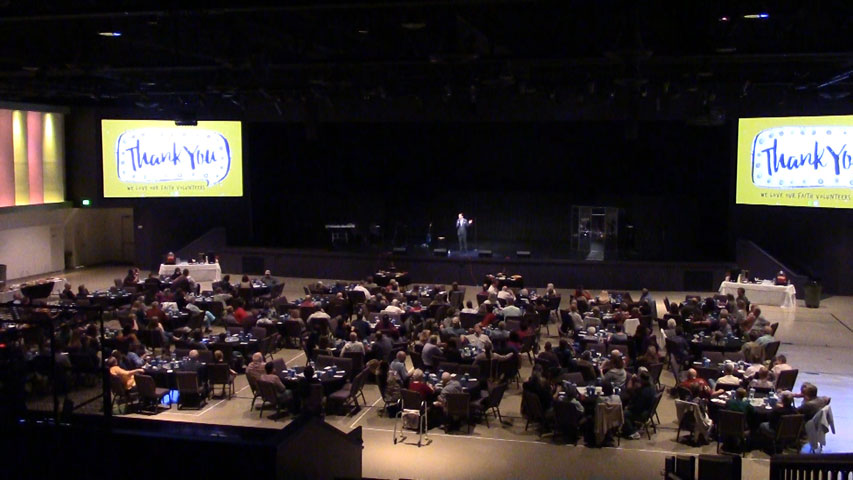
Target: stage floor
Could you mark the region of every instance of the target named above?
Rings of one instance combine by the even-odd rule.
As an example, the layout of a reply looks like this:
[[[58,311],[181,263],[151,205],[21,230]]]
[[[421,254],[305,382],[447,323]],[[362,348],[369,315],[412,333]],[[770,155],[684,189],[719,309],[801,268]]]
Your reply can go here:
[[[377,408],[381,402],[377,387],[369,384],[365,389],[368,406],[353,416],[326,416],[329,423],[345,431],[361,426],[364,430],[364,476],[382,478],[419,478],[423,479],[456,478],[657,478],[663,467],[665,457],[674,454],[715,453],[716,444],[693,448],[674,441],[676,430],[674,401],[665,395],[659,410],[662,424],[652,439],[622,440],[621,447],[597,449],[551,444],[550,437],[539,439],[533,428],[526,432],[520,412],[520,389],[513,385],[508,390],[501,405],[501,411],[508,424],[499,426],[493,421],[491,429],[482,424],[474,426],[470,435],[459,432],[446,435],[440,429],[431,432],[432,444],[421,448],[410,444],[392,445],[393,419],[377,416]],[[800,300],[798,308],[785,310],[775,307],[761,308],[769,321],[781,323],[777,335],[783,342],[779,352],[788,356],[789,363],[800,370],[796,388],[805,380],[817,384],[820,395],[832,396],[837,435],[828,435],[826,452],[853,452],[853,389],[848,388],[853,380],[849,365],[853,364],[853,323],[853,297],[831,297],[824,300],[819,309],[807,309]],[[286,424],[287,418],[277,421],[259,417],[257,410],[250,412],[251,394],[242,374],[236,381],[237,396],[229,400],[214,399],[201,411],[178,411],[174,409],[147,418],[153,421],[181,421],[278,428]],[[82,281],[91,290],[111,286],[114,278],[123,276],[127,267],[104,267],[65,272],[65,276],[75,288]],[[747,453],[744,463],[744,478],[767,478],[769,466],[768,455],[758,450]],[[328,282],[334,279],[296,278],[281,277],[286,283],[285,294],[290,298],[298,297],[304,284],[317,280]],[[291,365],[305,361],[302,351],[285,349],[275,354]],[[685,292],[653,292],[661,313],[663,297],[684,298]],[[668,386],[673,384],[673,377],[665,370],[661,381]],[[528,360],[523,359],[522,378],[526,379],[530,372]],[[473,300],[478,287],[468,286],[466,298]],[[556,329],[552,324],[550,338],[541,340],[556,342]],[[535,469],[530,466],[530,458],[537,458]]]

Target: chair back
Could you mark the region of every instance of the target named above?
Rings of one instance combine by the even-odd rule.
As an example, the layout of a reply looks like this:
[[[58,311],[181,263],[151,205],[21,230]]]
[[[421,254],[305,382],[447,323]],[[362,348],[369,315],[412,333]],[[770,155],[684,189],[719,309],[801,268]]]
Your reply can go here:
[[[706,350],[702,350],[702,356],[709,359],[711,364],[717,365],[724,362],[725,358],[723,353],[718,351]]]
[[[523,416],[530,421],[539,422],[544,419],[544,411],[538,396],[531,392],[523,392],[521,410]]]
[[[739,438],[744,436],[746,428],[746,415],[742,412],[738,412],[726,410],[722,410],[718,412],[717,426],[718,434],[722,437],[734,436]]]
[[[358,305],[365,303],[366,299],[365,292],[358,290],[352,290],[347,292],[347,296],[353,306]]]
[[[228,335],[238,335],[243,333],[244,331],[243,327],[235,326],[230,326],[226,328]]]
[[[302,329],[302,325],[299,321],[295,320],[286,320],[283,322],[285,334],[288,337],[300,337]]]
[[[775,337],[777,331],[779,326],[779,325],[778,321],[777,323],[773,323],[770,325],[771,329],[771,335]]]
[[[230,373],[228,365],[224,363],[213,363],[207,365],[207,371],[208,379],[211,384],[226,384],[230,383]]]
[[[416,351],[409,351],[408,353],[412,361],[414,368],[424,370],[426,368],[423,362],[421,353]]]
[[[443,370],[452,374],[458,373],[458,369],[459,365],[458,363],[441,361],[436,368]]]
[[[480,292],[476,294],[476,299],[478,306],[480,305],[487,300],[488,300],[489,295],[485,292]]]
[[[555,401],[553,404],[555,419],[557,430],[569,430],[577,427],[580,415],[574,405],[567,401]]]
[[[156,399],[156,385],[152,377],[147,375],[139,374],[135,374],[134,377],[137,390],[139,394],[142,398],[149,399]]]
[[[561,375],[561,379],[575,384],[578,386],[586,386],[586,380],[581,372],[569,372]]]
[[[264,380],[258,379],[257,384],[262,399],[265,403],[269,403],[275,405],[279,402],[276,393],[275,386],[270,382]]]
[[[480,378],[480,367],[475,364],[470,365],[462,364],[457,365],[456,374],[461,375],[467,374],[473,378]]]
[[[424,404],[424,402],[419,392],[407,389],[401,389],[402,408],[406,410],[420,410]]]
[[[776,433],[776,443],[781,442],[797,440],[799,439],[804,423],[804,415],[800,414],[794,414],[792,415],[785,415],[781,416]]]
[[[305,412],[315,415],[321,415],[323,410],[323,403],[324,392],[322,384],[318,383],[314,383],[309,386],[309,394],[303,407]]]
[[[798,374],[798,369],[792,369],[790,370],[785,370],[780,372],[776,381],[776,390],[783,390],[793,391]]]
[[[455,308],[460,310],[463,306],[463,302],[465,294],[465,289],[459,289],[461,290],[453,291],[449,292],[449,297],[448,302]]]
[[[259,339],[259,340],[263,339],[267,337],[267,331],[265,327],[260,327],[256,326],[251,328],[250,332],[253,337]]]
[[[260,395],[258,384],[259,378],[256,377],[252,375],[246,375],[247,382],[253,394],[253,396],[257,396]]]
[[[470,408],[470,395],[467,393],[449,393],[444,396],[446,401],[445,410],[447,415],[454,418],[466,418],[469,416]]]
[[[776,355],[780,346],[781,342],[779,341],[775,341],[769,343],[765,345],[764,350],[764,359],[767,360],[773,359]]]
[[[186,348],[175,348],[174,352],[177,359],[181,359],[187,357],[188,357],[189,353],[190,350]]]
[[[707,380],[715,380],[720,377],[720,372],[719,368],[710,367],[697,366],[693,368],[695,368],[698,377]]]
[[[533,346],[535,339],[535,335],[530,335],[526,337],[522,340],[520,352],[522,354],[532,352]]]
[[[607,349],[605,343],[594,342],[590,342],[586,344],[586,349],[592,352],[598,353],[602,355],[607,355]],[[615,347],[618,345],[614,345],[614,349]]]
[[[346,352],[341,356],[351,360],[351,365],[349,371],[356,372],[360,372],[364,367],[364,352],[350,351],[352,352]]]
[[[476,324],[481,322],[484,317],[476,313],[460,313],[459,317],[460,319],[461,326],[466,329],[472,329]]]
[[[517,318],[509,317],[505,319],[506,330],[510,332],[516,331],[519,330],[520,326],[520,320],[518,320]]]
[[[212,351],[208,350],[198,350],[198,361],[204,363],[209,364],[213,363],[214,356]]]
[[[179,371],[175,373],[176,383],[179,393],[184,394],[184,393],[197,394],[199,390],[198,373],[196,372],[189,372]]]
[[[499,407],[502,401],[502,399],[508,386],[507,382],[501,382],[501,383],[494,385],[489,392],[488,401],[488,407]]]
[[[110,385],[111,391],[114,395],[119,396],[126,396],[127,392],[125,386],[120,377],[116,375],[111,374],[109,375],[110,381]]]
[[[548,301],[547,306],[550,311],[558,310],[561,302],[561,297],[560,295],[556,295],[548,298]]]
[[[725,360],[729,360],[736,363],[745,360],[745,358],[742,352],[738,351],[734,352],[725,352],[724,354],[724,358]]]
[[[320,370],[328,366],[334,365],[335,357],[327,355],[318,355],[314,360],[316,370]]]

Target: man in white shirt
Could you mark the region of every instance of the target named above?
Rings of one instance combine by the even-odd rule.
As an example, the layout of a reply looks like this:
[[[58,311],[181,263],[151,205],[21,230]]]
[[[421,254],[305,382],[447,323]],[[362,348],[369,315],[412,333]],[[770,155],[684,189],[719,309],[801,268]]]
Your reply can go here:
[[[718,378],[715,385],[740,385],[742,380],[733,374],[734,372],[734,364],[730,363],[726,363],[724,366],[724,375]]]
[[[503,318],[520,318],[522,314],[521,310],[512,303],[514,302],[508,302],[508,305],[502,309],[501,309],[500,313]]]
[[[355,332],[351,332],[349,336],[349,341],[342,347],[341,352],[341,357],[346,353],[353,352],[359,352],[365,354],[364,344],[358,340],[358,336]]]
[[[393,313],[400,314],[404,313],[404,311],[399,305],[399,300],[395,299],[382,311],[389,313]]]
[[[352,288],[353,291],[358,291],[363,293],[365,298],[365,300],[369,299],[371,296],[370,292],[363,284],[359,284]]]
[[[572,319],[573,329],[577,331],[582,330],[585,328],[584,322],[578,310],[577,302],[573,301],[570,306],[570,310],[569,315]]]
[[[406,356],[406,352],[401,350],[397,352],[395,360],[392,361],[389,366],[389,369],[396,372],[401,381],[404,385],[407,384],[409,373],[407,368],[405,364],[407,355]]]
[[[491,296],[491,294],[495,294],[495,295],[499,292],[498,285],[497,281],[495,281],[488,287],[487,291]]]
[[[466,302],[466,306],[461,311],[461,313],[470,314],[477,314],[478,310],[473,308],[473,304],[470,300]]]
[[[791,370],[794,368],[788,364],[785,355],[777,355],[773,362],[773,366],[771,370],[772,375],[774,379],[778,379],[779,374],[783,371]]]
[[[515,301],[515,296],[511,290],[507,286],[503,286],[500,292],[497,293],[497,298],[507,301],[507,303]]]
[[[464,337],[468,344],[475,347],[479,349],[485,349],[486,344],[491,342],[490,338],[482,332],[482,327],[478,324],[474,324],[474,331],[472,334],[466,335]]]

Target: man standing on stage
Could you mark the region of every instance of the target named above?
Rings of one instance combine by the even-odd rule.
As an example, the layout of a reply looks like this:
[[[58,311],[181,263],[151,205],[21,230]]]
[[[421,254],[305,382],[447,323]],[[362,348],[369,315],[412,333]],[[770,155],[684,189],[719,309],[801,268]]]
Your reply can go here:
[[[473,220],[466,220],[462,213],[458,213],[458,218],[456,224],[459,247],[459,251],[467,251],[467,229],[473,222]]]

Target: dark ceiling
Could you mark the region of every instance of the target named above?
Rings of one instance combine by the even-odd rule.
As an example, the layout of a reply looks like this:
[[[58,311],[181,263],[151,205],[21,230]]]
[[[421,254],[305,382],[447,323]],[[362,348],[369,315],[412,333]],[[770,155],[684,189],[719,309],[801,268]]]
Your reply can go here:
[[[541,117],[544,108],[549,118],[685,118],[698,123],[717,123],[726,116],[758,111],[802,109],[819,102],[837,110],[849,109],[849,76],[853,70],[853,3],[848,0],[759,2],[747,0],[709,1],[566,0],[358,1],[339,3],[322,0],[275,2],[173,1],[162,7],[139,1],[34,1],[0,0],[0,100],[141,109],[162,114],[184,113],[204,116],[210,112],[270,118],[365,116],[429,115],[440,104],[460,115]]]

